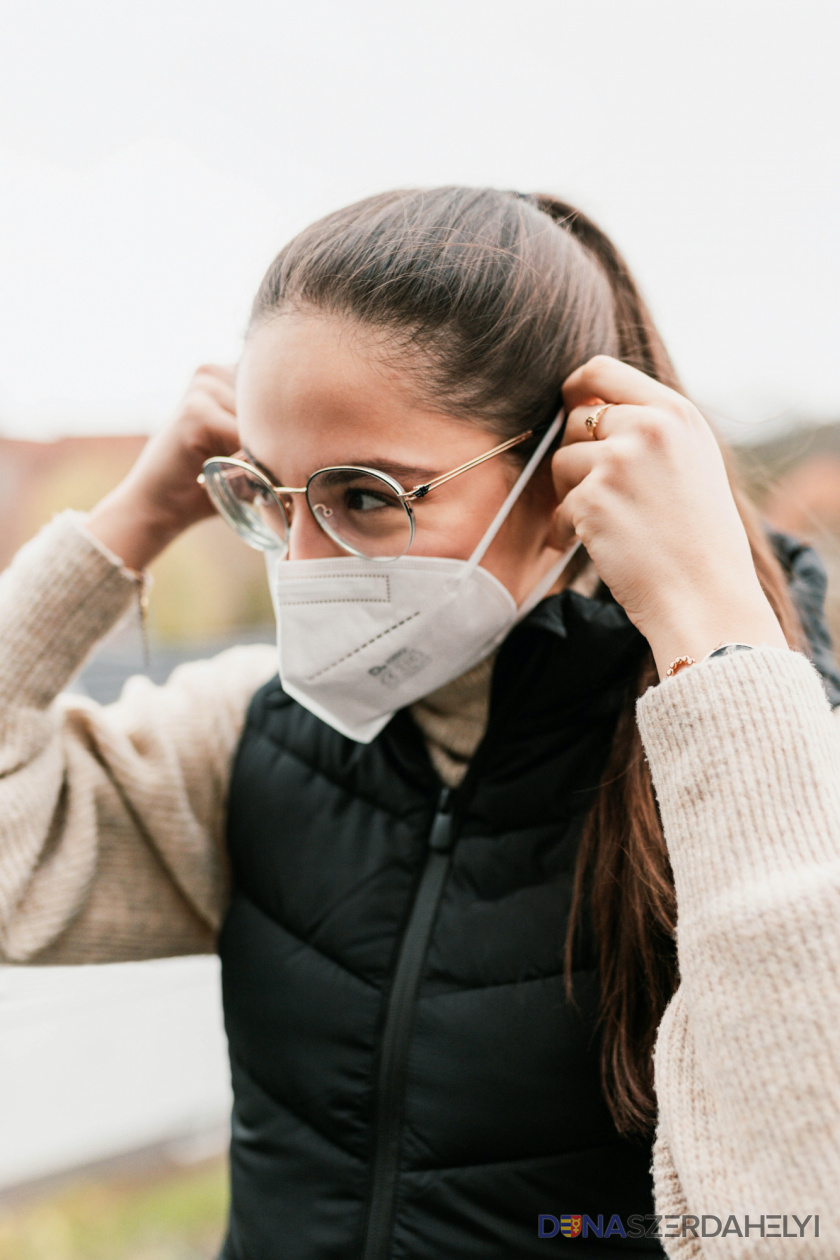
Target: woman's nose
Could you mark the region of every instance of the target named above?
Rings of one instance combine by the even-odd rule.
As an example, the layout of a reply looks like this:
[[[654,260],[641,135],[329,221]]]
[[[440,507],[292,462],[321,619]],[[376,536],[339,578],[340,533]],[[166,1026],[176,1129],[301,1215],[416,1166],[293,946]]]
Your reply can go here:
[[[288,560],[303,560],[341,556],[346,554],[319,526],[301,495],[295,503],[290,522]]]

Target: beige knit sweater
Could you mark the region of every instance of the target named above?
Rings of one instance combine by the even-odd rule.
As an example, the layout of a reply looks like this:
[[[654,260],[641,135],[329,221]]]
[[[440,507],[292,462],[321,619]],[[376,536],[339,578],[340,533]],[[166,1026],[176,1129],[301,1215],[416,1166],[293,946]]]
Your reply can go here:
[[[689,668],[649,689],[637,704],[637,718],[657,794],[676,884],[680,983],[661,1024],[654,1056],[659,1117],[652,1169],[665,1246],[672,1257],[840,1257],[840,712],[832,715],[816,670],[799,652],[766,647]],[[62,691],[99,640],[134,605],[136,585],[130,573],[86,532],[81,513],[61,513],[20,551],[0,583],[0,960],[48,964],[146,958],[212,950],[229,895],[223,836],[229,774],[248,699],[277,669],[272,646],[236,647],[210,660],[181,665],[160,688],[138,675],[108,707]],[[414,708],[441,774],[456,782],[484,729],[490,664]],[[739,1230],[765,1213],[768,1232],[800,1233],[793,1219],[819,1213],[820,1235],[810,1220],[802,1237],[740,1237],[730,1226],[725,1237],[683,1237],[680,1215],[734,1217]]]

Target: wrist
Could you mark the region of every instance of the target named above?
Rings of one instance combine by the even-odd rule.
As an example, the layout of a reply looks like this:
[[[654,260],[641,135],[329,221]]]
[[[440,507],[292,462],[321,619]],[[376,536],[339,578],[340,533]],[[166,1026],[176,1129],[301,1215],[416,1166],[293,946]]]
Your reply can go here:
[[[759,597],[748,600],[714,598],[697,607],[683,606],[669,618],[658,621],[647,635],[660,679],[664,678],[669,667],[678,657],[687,656],[698,662],[724,643],[737,642],[758,646],[771,646],[785,649],[789,647],[777,617],[760,588]]]
[[[152,506],[139,500],[123,487],[118,487],[96,505],[88,515],[85,524],[88,531],[96,538],[128,568],[141,572],[167,547],[181,531],[173,522],[156,512]]]

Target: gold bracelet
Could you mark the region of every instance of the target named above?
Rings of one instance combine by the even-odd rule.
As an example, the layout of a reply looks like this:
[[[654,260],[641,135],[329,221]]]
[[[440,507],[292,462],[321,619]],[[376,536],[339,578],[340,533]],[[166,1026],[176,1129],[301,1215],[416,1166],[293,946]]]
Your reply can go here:
[[[686,655],[683,655],[676,658],[669,666],[666,671],[665,677],[671,677],[682,668],[696,663],[696,659]]]
[[[701,664],[713,658],[726,655],[736,651],[753,650],[753,645],[737,642],[721,642],[701,659]],[[683,667],[697,663],[695,658],[688,656],[680,656],[673,661],[666,671],[665,677],[671,677]]]
[[[150,658],[148,628],[149,591],[151,583],[151,577],[147,570],[138,571],[124,565],[126,570],[135,581],[138,601],[138,609],[143,649],[144,665],[148,670],[150,663]]]

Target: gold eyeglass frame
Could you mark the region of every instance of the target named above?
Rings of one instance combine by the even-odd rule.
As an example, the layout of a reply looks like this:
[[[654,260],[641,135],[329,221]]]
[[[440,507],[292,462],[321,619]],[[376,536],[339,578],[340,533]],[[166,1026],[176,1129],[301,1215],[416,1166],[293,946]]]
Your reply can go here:
[[[268,475],[249,461],[238,458],[238,454],[230,457],[212,457],[204,461],[197,482],[207,488],[206,471],[210,465],[239,468],[257,477],[274,495],[279,505],[286,528],[286,547],[291,524],[289,513],[280,495],[304,494],[312,517],[325,534],[350,554],[361,558],[385,562],[396,560],[409,551],[415,536],[415,519],[411,503],[425,497],[428,493],[459,475],[524,442],[537,433],[538,429],[530,429],[513,438],[509,439],[477,457],[453,469],[407,491],[389,474],[376,469],[352,465],[329,466],[315,470],[309,477],[304,487],[275,486]],[[410,527],[410,540],[400,556],[370,557],[332,534],[315,512],[308,494],[311,483],[319,475],[328,472],[356,472],[374,476],[386,482],[405,508]],[[271,550],[254,543],[249,543],[256,550]],[[244,542],[248,541],[241,532],[232,526]],[[220,510],[227,523],[231,523]]]

